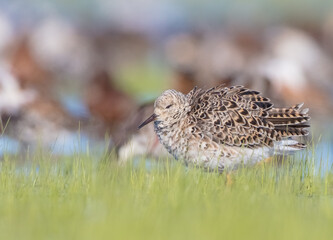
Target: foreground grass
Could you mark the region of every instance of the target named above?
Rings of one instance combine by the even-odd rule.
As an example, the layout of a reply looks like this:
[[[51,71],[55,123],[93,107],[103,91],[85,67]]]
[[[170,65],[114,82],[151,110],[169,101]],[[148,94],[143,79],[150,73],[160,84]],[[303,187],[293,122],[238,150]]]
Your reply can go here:
[[[87,156],[76,156],[55,160],[38,159],[28,166],[17,166],[8,156],[1,162],[0,181],[0,239],[187,239],[333,239],[333,177],[329,170],[319,175],[313,168],[313,162],[296,160],[283,162],[282,166],[277,166],[273,163],[248,169],[240,169],[232,174],[232,184],[228,184],[226,174],[206,173],[198,169],[187,169],[177,162],[164,160],[147,170],[143,161],[138,164],[130,164],[121,167],[109,159],[105,160],[97,160]]]

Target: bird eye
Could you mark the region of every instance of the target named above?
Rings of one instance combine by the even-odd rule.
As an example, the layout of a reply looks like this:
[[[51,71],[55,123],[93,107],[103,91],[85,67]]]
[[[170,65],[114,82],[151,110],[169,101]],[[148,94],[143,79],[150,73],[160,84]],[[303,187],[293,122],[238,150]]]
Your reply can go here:
[[[166,105],[166,109],[168,109],[173,105],[171,104],[167,106]]]

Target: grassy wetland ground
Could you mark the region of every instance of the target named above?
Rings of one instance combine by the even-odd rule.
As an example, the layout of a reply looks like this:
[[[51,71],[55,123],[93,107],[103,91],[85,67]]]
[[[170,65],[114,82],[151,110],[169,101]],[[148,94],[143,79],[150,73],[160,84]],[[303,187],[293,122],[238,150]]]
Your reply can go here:
[[[0,239],[7,239],[333,239],[333,175],[330,163],[322,156],[314,156],[311,152],[305,154],[285,159],[279,164],[275,161],[249,168],[242,168],[232,173],[232,183],[228,184],[226,174],[208,173],[198,169],[189,169],[172,159],[153,161],[135,160],[122,167],[113,160],[113,156],[96,157],[93,153],[79,154],[71,156],[58,156],[56,160],[48,153],[36,154],[31,162],[20,164],[12,160],[13,156],[4,156],[0,164]]]

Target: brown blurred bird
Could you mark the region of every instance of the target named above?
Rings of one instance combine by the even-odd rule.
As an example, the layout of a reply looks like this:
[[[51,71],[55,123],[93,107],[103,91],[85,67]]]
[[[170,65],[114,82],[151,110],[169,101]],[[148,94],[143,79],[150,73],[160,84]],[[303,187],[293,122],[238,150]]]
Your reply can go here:
[[[40,94],[37,89],[29,87],[23,87],[11,71],[1,65],[0,70],[0,113],[3,124],[7,124],[4,134],[5,134],[19,141],[25,147],[31,146],[35,147],[39,144],[43,147],[49,147],[60,139],[64,140],[69,135],[71,131],[77,131],[80,121],[74,118],[56,101],[49,96],[48,99],[44,94]]]
[[[40,63],[38,62],[33,54],[29,45],[26,37],[24,37],[17,41],[16,42],[13,48],[13,52],[10,58],[10,64],[12,68],[12,72],[20,83],[23,88],[31,87],[35,88],[39,88],[40,92],[44,88],[49,87],[52,78],[48,71],[42,67]]]
[[[86,102],[91,114],[98,119],[104,123],[111,132],[113,128],[117,127],[127,119],[135,107],[134,101],[128,95],[121,91],[115,86],[114,81],[110,75],[104,70],[98,72],[91,80],[88,84],[86,91]]]

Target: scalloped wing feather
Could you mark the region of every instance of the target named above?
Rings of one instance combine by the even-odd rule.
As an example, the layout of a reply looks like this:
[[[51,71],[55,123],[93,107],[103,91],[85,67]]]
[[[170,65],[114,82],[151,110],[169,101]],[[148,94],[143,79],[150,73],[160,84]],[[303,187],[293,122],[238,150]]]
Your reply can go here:
[[[196,126],[194,128],[194,132],[200,132],[214,141],[219,144],[224,144],[230,146],[242,146],[250,148],[254,148],[264,146],[273,146],[275,141],[280,141],[283,137],[308,135],[306,128],[310,126],[306,124],[310,118],[307,114],[307,109],[301,110],[302,104],[295,105],[289,108],[274,108],[269,98],[261,97],[260,92],[251,90],[240,86],[226,87],[222,86],[218,86],[205,91],[201,89],[194,88],[187,96],[189,102],[191,106],[191,110],[189,114],[192,120],[196,122]]]

